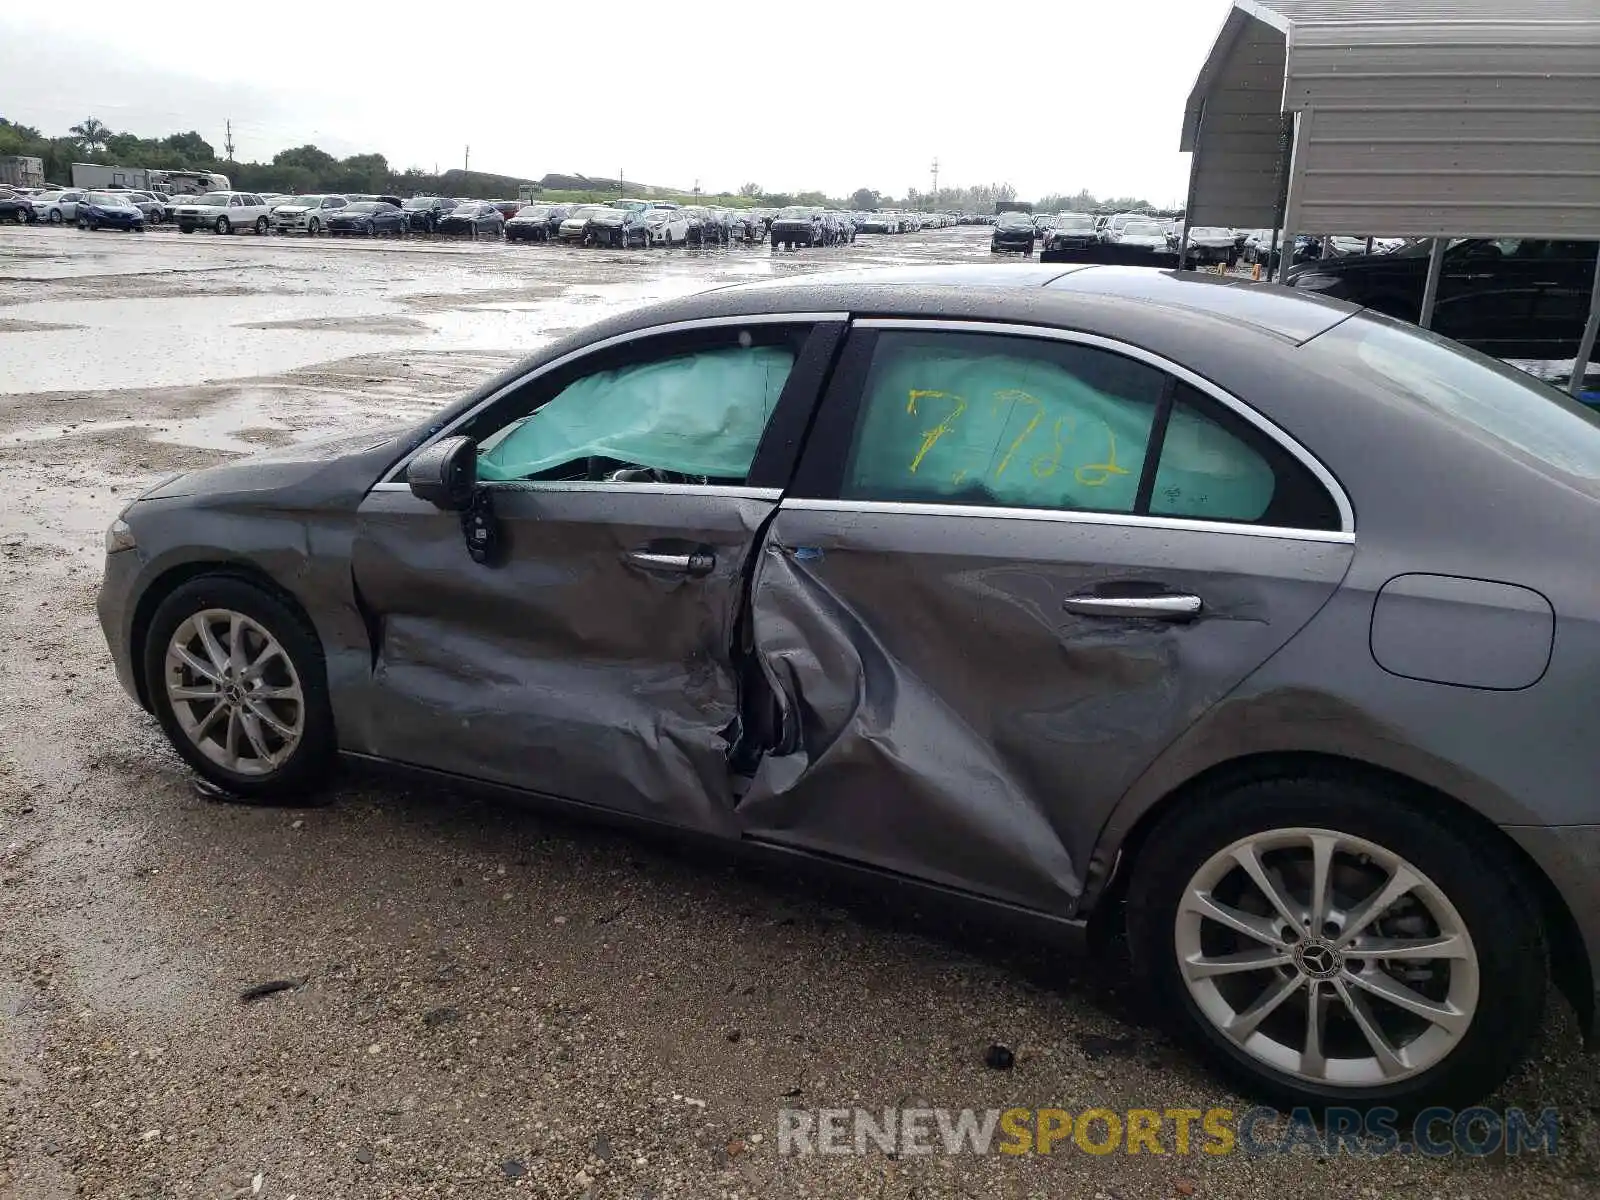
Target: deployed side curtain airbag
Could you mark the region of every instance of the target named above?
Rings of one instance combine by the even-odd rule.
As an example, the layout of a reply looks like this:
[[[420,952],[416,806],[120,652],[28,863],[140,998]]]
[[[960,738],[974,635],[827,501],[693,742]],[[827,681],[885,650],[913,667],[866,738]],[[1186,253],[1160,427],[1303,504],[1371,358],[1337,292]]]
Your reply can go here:
[[[525,479],[574,461],[597,457],[676,474],[742,481],[749,471],[761,436],[795,360],[792,351],[778,346],[724,348],[604,371],[576,380],[548,403],[487,444],[478,461],[478,477],[487,480]]]
[[[879,357],[869,382],[864,421],[846,475],[846,496],[984,503],[1019,507],[1132,511],[1154,416],[1154,406],[1103,393],[1061,367],[1037,357],[921,347]]]

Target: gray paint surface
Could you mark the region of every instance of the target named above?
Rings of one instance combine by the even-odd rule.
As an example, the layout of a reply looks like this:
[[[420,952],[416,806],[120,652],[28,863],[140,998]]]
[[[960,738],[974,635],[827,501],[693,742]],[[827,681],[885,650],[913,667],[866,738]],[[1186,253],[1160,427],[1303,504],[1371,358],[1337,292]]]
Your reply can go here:
[[[1555,618],[1547,600],[1530,589],[1492,581],[1409,573],[1387,582],[1375,600],[1371,633],[1372,654],[1380,666],[1394,674],[1413,679],[1456,686],[1514,691],[1535,684],[1547,668],[1553,647]]]
[[[1532,829],[1595,824],[1600,748],[1588,729],[1600,624],[1592,564],[1600,560],[1600,477],[1569,474],[1413,399],[1359,361],[1360,331],[1383,319],[1291,291],[1163,273],[1090,268],[1066,274],[1029,273],[1012,288],[964,285],[960,270],[886,287],[862,278],[720,291],[620,316],[551,346],[418,429],[301,447],[179,478],[127,511],[140,549],[109,557],[100,611],[120,677],[135,685],[139,614],[177,572],[226,566],[263,576],[305,608],[323,645],[341,748],[461,773],[704,832],[807,850],[1062,918],[1090,913],[1129,834],[1146,814],[1204,774],[1270,754],[1321,755],[1368,764],[1431,788],[1491,823]],[[507,564],[487,569],[470,563],[455,520],[377,482],[459,416],[535,370],[591,343],[680,321],[777,312],[974,321],[1100,336],[1168,360],[1249,404],[1315,456],[1353,501],[1353,533],[1306,539],[1127,520],[977,518],[915,506],[845,508],[774,499],[497,484]],[[1488,579],[1543,596],[1555,620],[1548,669],[1520,691],[1444,685],[1385,671],[1370,651],[1379,594],[1399,575]],[[1071,616],[1062,599],[1101,582],[1157,583],[1203,596],[1201,617],[1187,624]],[[733,784],[726,755],[753,664],[794,737],[771,743],[746,792]],[[1517,646],[1535,606],[1502,590],[1432,588],[1424,598],[1440,629],[1482,629],[1483,608],[1500,604]],[[656,578],[627,564],[627,551],[675,541],[716,547],[717,570],[704,580]],[[1529,835],[1518,836],[1562,893],[1591,946],[1600,941],[1593,891]],[[1474,679],[1509,680],[1518,662],[1463,658]]]
[[[1187,107],[1180,148],[1195,151],[1191,222],[1272,226],[1278,186],[1279,133],[1268,117],[1281,111],[1301,113],[1294,168],[1298,178],[1284,224],[1294,230],[1357,235],[1600,238],[1600,144],[1593,134],[1600,120],[1600,11],[1588,0],[1514,4],[1332,4],[1238,0],[1200,74]]]

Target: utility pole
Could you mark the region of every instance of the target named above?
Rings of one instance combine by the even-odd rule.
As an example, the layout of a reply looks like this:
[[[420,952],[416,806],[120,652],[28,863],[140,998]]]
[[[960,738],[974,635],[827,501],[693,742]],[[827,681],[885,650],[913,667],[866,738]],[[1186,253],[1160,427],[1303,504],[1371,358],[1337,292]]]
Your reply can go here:
[[[938,185],[939,163],[937,157],[935,157],[931,166],[932,180],[931,206],[935,211],[938,206]]]
[[[699,178],[696,178],[693,187],[692,194],[697,198],[701,195]]]
[[[463,169],[466,174],[470,169],[470,144],[465,146],[464,165]]]
[[[226,122],[225,145],[225,149],[227,156],[227,160],[231,165],[234,160],[234,143],[231,128],[231,117]]]
[[[620,199],[625,193],[625,181],[623,168],[619,167],[619,180],[618,193]]]

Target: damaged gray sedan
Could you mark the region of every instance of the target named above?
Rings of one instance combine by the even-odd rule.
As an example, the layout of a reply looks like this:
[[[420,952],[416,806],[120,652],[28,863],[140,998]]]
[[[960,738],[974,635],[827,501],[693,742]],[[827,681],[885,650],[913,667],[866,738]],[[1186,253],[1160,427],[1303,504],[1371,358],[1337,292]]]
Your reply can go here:
[[[1465,1104],[1493,1090],[1526,1054],[1552,975],[1592,1031],[1600,940],[1600,749],[1590,705],[1600,653],[1600,425],[1552,389],[1452,343],[1336,301],[1178,273],[1110,267],[1010,266],[860,272],[730,288],[619,316],[553,345],[419,427],[304,445],[175,478],[134,501],[110,530],[100,614],[120,678],[200,775],[242,796],[296,795],[322,784],[341,753],[532,795],[970,903],[1081,945],[1095,924],[1125,918],[1135,966],[1189,1041],[1256,1091],[1285,1104]]]

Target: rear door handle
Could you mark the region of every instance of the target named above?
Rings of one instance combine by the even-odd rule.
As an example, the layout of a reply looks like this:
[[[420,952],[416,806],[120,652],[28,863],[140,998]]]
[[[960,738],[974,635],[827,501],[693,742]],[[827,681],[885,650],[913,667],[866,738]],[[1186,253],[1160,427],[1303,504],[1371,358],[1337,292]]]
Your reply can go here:
[[[715,566],[715,554],[707,552],[675,554],[637,550],[628,552],[629,562],[648,570],[698,576],[710,574]]]
[[[1119,597],[1115,596],[1085,595],[1066,597],[1062,607],[1075,615],[1098,617],[1155,619],[1171,621],[1186,621],[1198,616],[1204,606],[1200,596],[1192,594],[1165,593],[1156,595]]]

